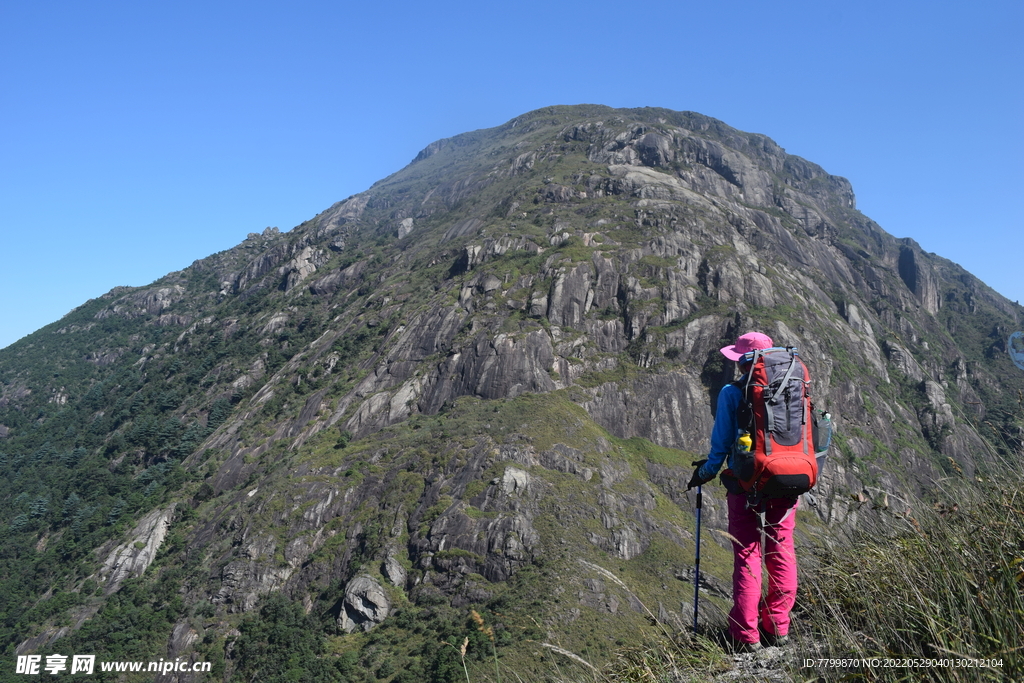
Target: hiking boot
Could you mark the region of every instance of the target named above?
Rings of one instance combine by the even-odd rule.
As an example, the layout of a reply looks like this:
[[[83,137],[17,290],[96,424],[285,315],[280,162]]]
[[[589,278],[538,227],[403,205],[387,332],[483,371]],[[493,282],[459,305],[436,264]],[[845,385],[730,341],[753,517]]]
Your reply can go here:
[[[740,654],[757,652],[763,649],[761,642],[749,643],[733,638],[728,629],[723,628],[714,630],[708,634],[709,638],[723,649],[726,653]]]
[[[731,649],[734,654],[744,654],[757,652],[763,649],[761,642],[749,643],[736,640],[730,637],[729,640],[729,644]]]
[[[778,635],[765,632],[764,635],[764,640],[769,647],[784,647],[789,644],[790,640],[789,635]]]

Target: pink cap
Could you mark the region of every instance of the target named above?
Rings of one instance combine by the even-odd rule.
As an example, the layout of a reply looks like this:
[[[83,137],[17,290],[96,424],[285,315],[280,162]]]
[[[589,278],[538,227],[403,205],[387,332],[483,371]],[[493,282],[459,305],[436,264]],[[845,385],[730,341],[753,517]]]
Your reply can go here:
[[[732,361],[737,361],[747,353],[756,350],[772,348],[773,342],[771,338],[764,334],[756,332],[749,332],[739,337],[736,344],[724,347],[720,350],[722,354]]]

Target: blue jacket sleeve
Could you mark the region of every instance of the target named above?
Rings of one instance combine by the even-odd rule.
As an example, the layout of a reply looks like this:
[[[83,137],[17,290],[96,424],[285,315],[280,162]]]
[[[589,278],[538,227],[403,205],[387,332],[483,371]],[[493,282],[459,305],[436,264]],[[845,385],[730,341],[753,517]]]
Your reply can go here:
[[[711,437],[711,446],[707,461],[699,470],[699,474],[702,479],[709,480],[714,477],[732,452],[737,438],[737,412],[742,400],[742,392],[732,384],[727,384],[721,389],[717,404],[715,422]]]

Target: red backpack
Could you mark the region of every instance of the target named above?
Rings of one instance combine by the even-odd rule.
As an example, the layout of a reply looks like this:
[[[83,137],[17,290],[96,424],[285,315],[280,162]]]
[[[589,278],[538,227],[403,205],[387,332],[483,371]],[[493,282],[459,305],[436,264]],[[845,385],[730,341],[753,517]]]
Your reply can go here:
[[[753,361],[746,378],[734,383],[743,393],[745,400],[739,411],[737,426],[751,435],[751,450],[737,452],[734,462],[736,466],[734,473],[745,491],[757,498],[794,498],[810,490],[816,483],[818,471],[812,427],[813,419],[810,398],[810,377],[795,348],[787,347],[752,351]]]

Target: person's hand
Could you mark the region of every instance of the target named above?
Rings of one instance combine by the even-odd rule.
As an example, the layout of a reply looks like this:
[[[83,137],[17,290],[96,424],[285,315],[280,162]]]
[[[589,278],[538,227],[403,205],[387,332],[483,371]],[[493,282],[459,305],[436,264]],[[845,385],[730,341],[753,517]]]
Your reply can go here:
[[[707,462],[707,458],[699,461],[692,463],[696,468],[687,488],[689,490],[702,485],[714,478],[712,477],[706,479],[702,479],[699,473],[701,467]]]

